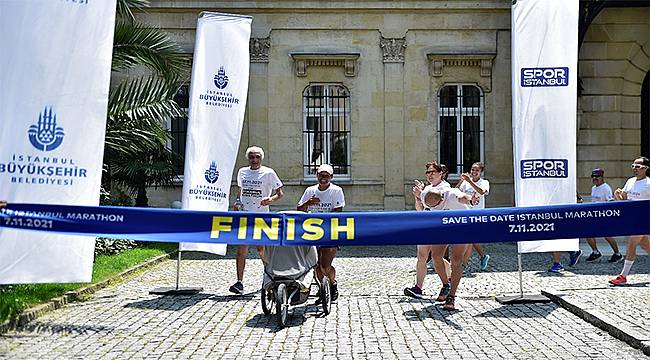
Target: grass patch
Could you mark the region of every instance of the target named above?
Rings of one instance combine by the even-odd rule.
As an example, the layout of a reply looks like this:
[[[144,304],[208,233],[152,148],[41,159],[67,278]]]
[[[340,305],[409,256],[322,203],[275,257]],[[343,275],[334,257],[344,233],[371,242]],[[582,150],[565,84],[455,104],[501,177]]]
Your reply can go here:
[[[19,314],[25,309],[34,305],[45,302],[53,298],[61,296],[67,292],[90,285],[86,283],[65,283],[63,284],[23,284],[13,285],[9,290],[0,293],[0,323]],[[93,268],[92,283],[96,283],[121,273],[127,269],[157,256],[176,251],[179,247],[175,243],[148,243],[115,255],[101,255],[96,258]]]

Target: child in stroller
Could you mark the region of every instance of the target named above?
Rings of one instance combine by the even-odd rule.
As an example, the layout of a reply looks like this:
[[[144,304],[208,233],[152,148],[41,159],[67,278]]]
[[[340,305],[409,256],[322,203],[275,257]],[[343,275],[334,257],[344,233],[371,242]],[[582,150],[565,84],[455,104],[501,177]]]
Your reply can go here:
[[[318,293],[325,315],[329,314],[331,302],[330,288],[328,278],[324,277],[321,283],[314,274],[314,269],[317,264],[317,252],[315,246],[265,246],[263,284],[261,292],[261,300],[264,313],[269,316],[275,304],[277,319],[281,328],[286,325],[289,306],[302,304],[306,302],[310,294],[311,286],[316,285],[319,289]]]

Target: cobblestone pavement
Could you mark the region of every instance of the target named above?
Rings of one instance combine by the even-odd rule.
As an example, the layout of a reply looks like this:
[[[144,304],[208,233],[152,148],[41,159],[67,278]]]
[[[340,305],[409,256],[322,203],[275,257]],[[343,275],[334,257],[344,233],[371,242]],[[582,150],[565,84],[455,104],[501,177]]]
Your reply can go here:
[[[643,353],[616,339],[553,303],[541,304],[500,305],[493,296],[519,291],[516,268],[516,248],[513,244],[486,245],[492,259],[487,272],[468,274],[461,284],[457,301],[458,312],[446,312],[429,298],[418,300],[403,297],[402,290],[414,281],[415,247],[344,248],[335,262],[341,295],[329,316],[323,317],[320,309],[310,300],[307,305],[292,308],[287,329],[278,329],[274,317],[263,316],[257,290],[260,280],[261,264],[257,258],[248,262],[245,296],[232,296],[226,291],[234,278],[233,248],[226,259],[189,253],[194,260],[183,260],[181,286],[203,286],[206,290],[195,296],[161,297],[147,294],[155,287],[174,285],[176,261],[168,261],[138,276],[119,284],[99,291],[86,302],[72,304],[41,317],[23,328],[0,337],[0,358],[244,358],[321,359],[352,358],[357,359],[460,358],[557,359],[592,358],[645,358]],[[648,330],[650,281],[648,256],[640,256],[629,279],[635,286],[609,289],[605,282],[623,266],[604,262],[593,264],[580,263],[575,268],[558,275],[545,272],[550,262],[548,254],[525,254],[523,258],[525,291],[538,293],[542,289],[563,290],[611,310],[612,315]],[[430,274],[425,284],[425,293],[431,296],[438,291],[435,275]],[[469,269],[477,267],[474,257]]]

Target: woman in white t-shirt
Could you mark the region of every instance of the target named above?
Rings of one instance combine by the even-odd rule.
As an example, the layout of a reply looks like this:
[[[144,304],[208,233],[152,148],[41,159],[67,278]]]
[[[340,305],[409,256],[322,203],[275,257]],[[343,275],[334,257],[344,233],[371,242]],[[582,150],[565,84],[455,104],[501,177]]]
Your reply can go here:
[[[650,179],[648,176],[650,165],[650,160],[645,157],[636,158],[631,166],[635,176],[627,180],[623,189],[617,188],[614,192],[614,197],[618,200],[650,200]],[[650,243],[649,234],[637,235],[630,236],[628,243],[626,257],[622,271],[618,276],[608,281],[614,285],[625,285],[627,282],[627,277],[633,264],[636,259],[636,248],[639,244],[646,252],[650,254]]]
[[[485,196],[489,195],[490,186],[489,181],[481,177],[484,171],[484,164],[481,162],[477,162],[471,165],[470,174],[463,173],[460,180],[456,186],[460,190],[467,194],[472,195],[476,194],[480,195],[478,205],[471,207],[474,209],[485,209]],[[477,251],[480,258],[479,270],[484,271],[487,267],[490,257],[489,255],[485,254],[483,247],[480,243],[472,244],[465,255],[464,263],[467,264],[472,252],[472,248]]]

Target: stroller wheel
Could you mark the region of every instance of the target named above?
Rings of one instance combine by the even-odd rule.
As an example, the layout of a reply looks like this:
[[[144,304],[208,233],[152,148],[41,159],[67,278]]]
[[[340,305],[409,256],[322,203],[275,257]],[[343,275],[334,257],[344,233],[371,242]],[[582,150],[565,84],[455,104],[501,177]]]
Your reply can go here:
[[[330,283],[328,277],[324,276],[322,281],[320,285],[321,289],[320,290],[320,299],[323,309],[325,315],[329,315],[331,308],[331,294]]]
[[[277,289],[276,294],[276,312],[278,323],[280,327],[284,327],[286,324],[288,313],[288,302],[287,297],[288,299],[287,289],[285,284],[280,284]]]
[[[261,290],[261,302],[263,311],[265,315],[270,315],[272,311],[275,300],[273,292],[270,287],[267,291],[263,287]]]

